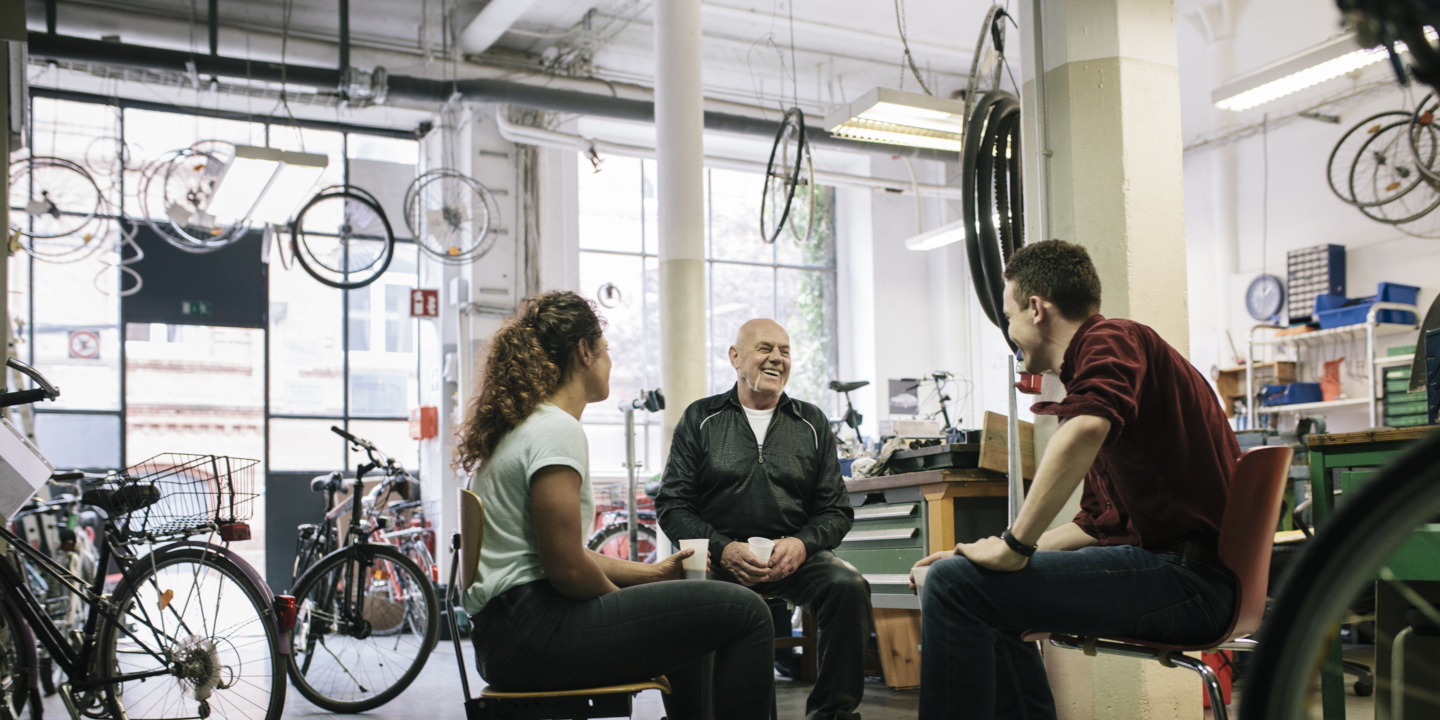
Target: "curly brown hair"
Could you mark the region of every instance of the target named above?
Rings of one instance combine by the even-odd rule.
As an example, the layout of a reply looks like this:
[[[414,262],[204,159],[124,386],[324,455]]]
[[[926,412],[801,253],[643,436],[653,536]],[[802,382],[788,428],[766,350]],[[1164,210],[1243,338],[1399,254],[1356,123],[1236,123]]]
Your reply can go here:
[[[1012,255],[1002,277],[1015,282],[1018,301],[1022,303],[1031,296],[1039,296],[1051,302],[1063,318],[1074,321],[1083,320],[1098,312],[1101,304],[1101,282],[1092,261],[1084,247],[1059,240],[1049,240],[1024,246]]]
[[[583,341],[594,348],[602,339],[604,322],[592,302],[570,291],[555,291],[531,297],[523,301],[515,316],[505,322],[492,338],[481,374],[480,392],[471,404],[464,425],[459,432],[455,466],[470,473],[492,455],[504,436],[527,418],[567,380],[573,370],[579,343]]]

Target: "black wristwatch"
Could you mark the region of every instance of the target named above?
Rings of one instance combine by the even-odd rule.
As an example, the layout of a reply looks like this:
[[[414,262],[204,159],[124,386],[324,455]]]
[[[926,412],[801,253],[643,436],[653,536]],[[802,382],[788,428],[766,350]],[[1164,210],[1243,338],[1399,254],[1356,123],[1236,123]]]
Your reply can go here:
[[[1037,546],[1024,544],[1015,537],[1008,526],[1003,532],[1001,537],[1011,550],[1027,558],[1031,557],[1037,551]]]

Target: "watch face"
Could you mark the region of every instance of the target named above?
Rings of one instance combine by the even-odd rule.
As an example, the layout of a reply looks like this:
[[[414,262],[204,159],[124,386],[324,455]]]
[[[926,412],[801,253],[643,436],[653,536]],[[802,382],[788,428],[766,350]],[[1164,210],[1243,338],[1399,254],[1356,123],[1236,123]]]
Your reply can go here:
[[[1258,321],[1264,321],[1276,319],[1283,304],[1284,296],[1284,291],[1279,279],[1273,275],[1266,274],[1256,277],[1250,284],[1246,293],[1246,307],[1251,317]]]

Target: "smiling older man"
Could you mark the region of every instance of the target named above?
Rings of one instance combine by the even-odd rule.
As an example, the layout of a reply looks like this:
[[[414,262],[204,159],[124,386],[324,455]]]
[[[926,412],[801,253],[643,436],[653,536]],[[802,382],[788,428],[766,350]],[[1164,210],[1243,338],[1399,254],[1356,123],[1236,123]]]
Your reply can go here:
[[[789,336],[774,320],[758,319],[744,323],[728,356],[738,378],[732,390],[692,403],[676,428],[656,507],[665,533],[673,539],[708,538],[715,578],[739,583],[798,604],[817,618],[820,627],[818,680],[807,701],[807,720],[853,719],[863,692],[863,656],[870,618],[869,587],[857,570],[831,553],[852,526],[853,513],[839,469],[836,450],[823,410],[784,394],[791,366]],[[776,543],[768,563],[758,562],[747,546],[751,536],[771,538]]]

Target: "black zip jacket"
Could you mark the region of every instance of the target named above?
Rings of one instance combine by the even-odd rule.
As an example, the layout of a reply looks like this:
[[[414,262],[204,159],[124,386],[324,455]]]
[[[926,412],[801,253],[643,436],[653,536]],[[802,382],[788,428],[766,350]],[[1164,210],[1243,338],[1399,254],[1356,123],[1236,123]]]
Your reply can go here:
[[[840,472],[836,447],[825,414],[817,406],[782,395],[760,448],[734,386],[730,391],[691,403],[675,430],[656,505],[662,529],[670,539],[708,538],[712,562],[718,563],[727,544],[757,536],[773,539],[792,537],[802,540],[808,556],[837,547],[853,524],[853,510]]]

